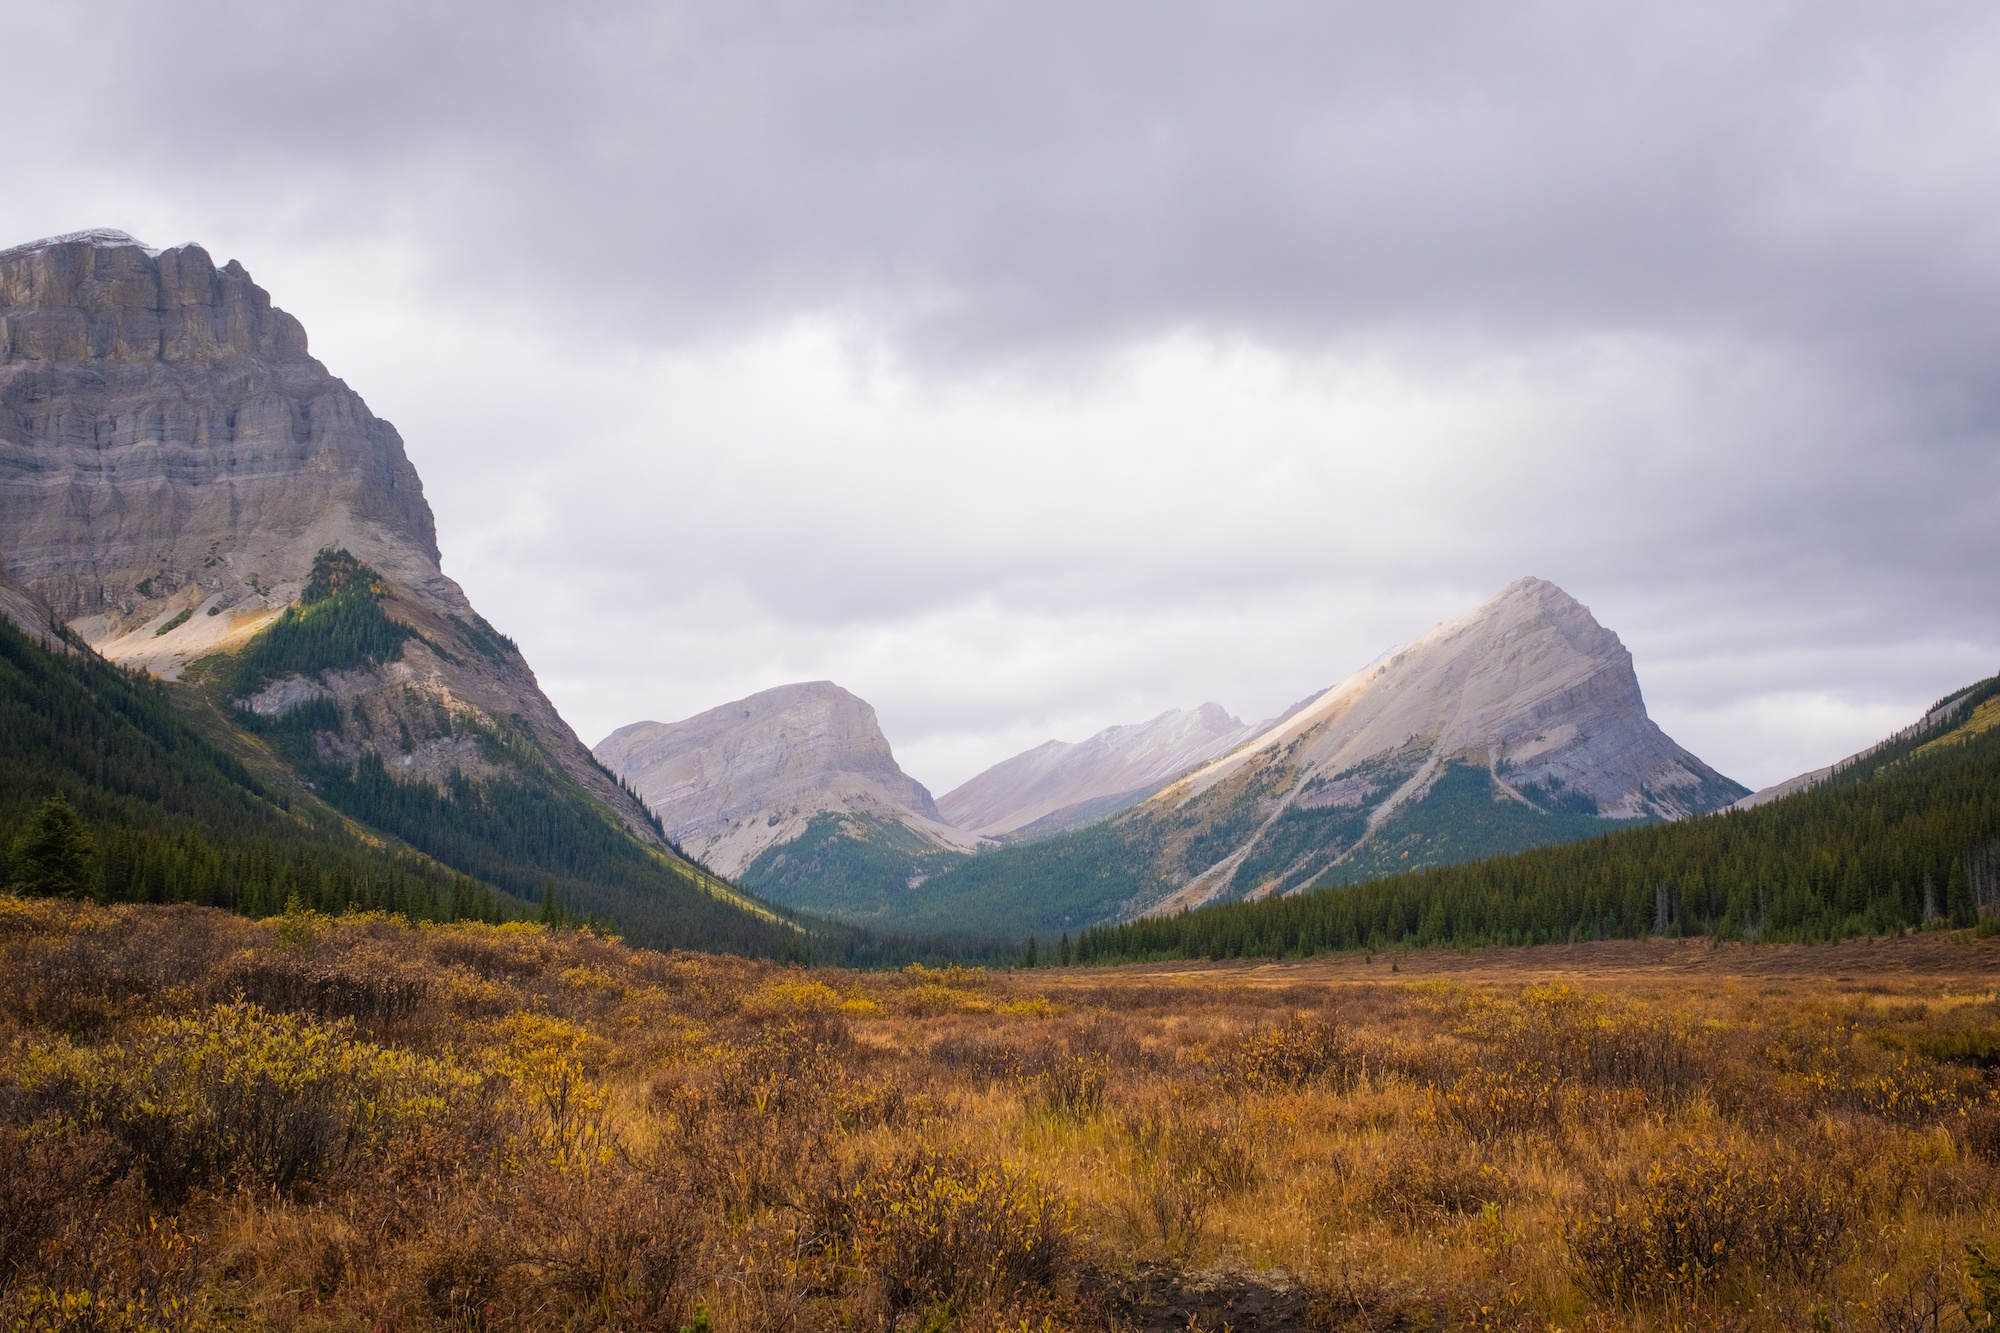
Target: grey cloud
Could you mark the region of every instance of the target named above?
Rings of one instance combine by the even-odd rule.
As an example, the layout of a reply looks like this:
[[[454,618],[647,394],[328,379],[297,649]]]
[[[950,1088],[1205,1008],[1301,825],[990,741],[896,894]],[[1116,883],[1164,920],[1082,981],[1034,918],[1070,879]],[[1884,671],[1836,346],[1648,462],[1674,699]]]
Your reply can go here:
[[[2000,403],[2000,11],[1974,3],[1173,3],[668,2],[0,3],[12,44],[14,218],[40,197],[144,200],[230,244],[268,282],[265,253],[394,251],[401,266],[346,277],[352,309],[452,311],[487,339],[395,349],[425,368],[404,385],[366,328],[327,337],[343,374],[404,427],[440,511],[449,565],[531,651],[586,731],[631,719],[656,661],[678,670],[685,712],[784,678],[877,670],[880,708],[930,736],[1026,713],[1132,720],[1118,710],[1216,697],[1245,712],[1275,707],[1523,572],[1552,577],[1591,603],[1639,651],[1654,701],[1700,714],[1791,683],[1924,700],[1996,646]],[[1145,419],[1120,420],[1064,457],[975,429],[1008,394],[1094,403],[1122,350],[1177,333],[1280,350],[1303,366],[1382,360],[1406,385],[1505,404],[1508,373],[1547,409],[1428,452],[1312,425],[1236,431],[1251,458],[1164,457]],[[694,358],[802,317],[826,318],[920,385],[984,385],[939,421],[933,450],[875,451],[776,417],[744,430],[674,414],[684,386],[612,363],[635,348]],[[1059,662],[1078,625],[1128,623],[1136,643],[1018,692],[953,690],[946,667],[882,665],[853,644],[895,633],[951,662],[922,626],[982,606],[1006,633],[1050,635],[1033,662]],[[1303,612],[1258,663],[1219,637],[1256,635],[1242,608],[1325,607],[1323,632]],[[1309,465],[1405,450],[1373,471]],[[1597,355],[1607,345],[1646,369],[1622,380]],[[132,222],[96,214],[53,219],[45,230]],[[1602,379],[1608,407],[1562,396]]]
[[[436,282],[481,285],[499,302],[563,305],[628,337],[684,338],[805,309],[864,308],[899,329],[908,351],[941,355],[1121,339],[1184,323],[1297,340],[1445,319],[1507,338],[1525,327],[1692,325],[1842,342],[1890,337],[1932,366],[1941,350],[1992,352],[1995,237],[1973,221],[1992,206],[1999,16],[1977,4],[1148,4],[582,4],[129,5],[114,2],[64,15],[16,4],[14,20],[91,51],[93,97],[42,131],[157,178],[197,176],[241,204],[288,192],[332,228],[395,226],[425,235]],[[54,95],[67,65],[24,71]]]

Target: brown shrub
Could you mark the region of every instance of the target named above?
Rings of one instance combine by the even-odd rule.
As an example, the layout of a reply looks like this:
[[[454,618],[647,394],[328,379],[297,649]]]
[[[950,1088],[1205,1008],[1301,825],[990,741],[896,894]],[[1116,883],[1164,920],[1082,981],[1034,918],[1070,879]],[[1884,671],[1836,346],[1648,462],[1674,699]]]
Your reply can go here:
[[[103,1189],[120,1173],[123,1158],[112,1141],[100,1131],[77,1131],[32,1135],[10,1127],[0,1129],[0,1292],[5,1290],[18,1278],[48,1269],[44,1248],[60,1241],[75,1223],[84,1220]]]
[[[1564,983],[1527,986],[1515,1006],[1457,996],[1451,1006],[1459,1014],[1458,1035],[1487,1048],[1486,1063],[1497,1071],[1535,1066],[1556,1084],[1636,1091],[1662,1105],[1680,1105],[1709,1082],[1710,1042],[1684,1021],[1613,1006],[1607,998]]]
[[[1810,1162],[1768,1153],[1748,1154],[1732,1145],[1720,1148],[1686,1147],[1669,1159],[1654,1163],[1642,1181],[1598,1191],[1564,1229],[1579,1284],[1607,1300],[1653,1299],[1705,1291],[1726,1274],[1757,1271],[1803,1282],[1821,1277],[1838,1258],[1850,1230],[1852,1199],[1830,1172]]]
[[[1133,1143],[1135,1162],[1133,1201],[1127,1208],[1127,1219],[1141,1236],[1156,1237],[1167,1254],[1184,1257],[1196,1247],[1206,1233],[1211,1212],[1222,1201],[1257,1184],[1259,1173],[1252,1132],[1241,1113],[1227,1103],[1195,1105],[1182,1098],[1168,1097],[1126,1111],[1121,1124]]]
[[[1277,1026],[1259,1029],[1226,1044],[1215,1054],[1216,1067],[1225,1083],[1242,1090],[1254,1092],[1294,1091],[1309,1086],[1327,1086],[1344,1092],[1353,1090],[1366,1074],[1368,1052],[1345,1027],[1330,1021],[1293,1015]]]
[[[0,962],[0,1011],[28,1024],[85,1035],[99,1035],[123,1016],[154,1011],[191,986],[197,989],[252,925],[213,909],[182,905],[144,909],[124,908],[107,911],[73,905],[35,905],[41,912],[14,911],[8,920],[36,922],[35,928],[11,936]]]
[[[432,999],[435,987],[431,979],[417,973],[356,965],[349,961],[316,960],[287,954],[249,953],[232,958],[209,977],[204,987],[209,1003],[244,999],[272,1010],[305,1014],[320,1019],[351,1018],[364,1023],[386,1024],[412,1017]]]
[[[1433,1085],[1428,1091],[1427,1111],[1435,1122],[1486,1144],[1508,1136],[1559,1129],[1571,1102],[1556,1076],[1538,1062],[1524,1061],[1511,1068],[1496,1070],[1475,1067],[1460,1074],[1446,1090]]]
[[[1967,1113],[1962,1126],[1962,1134],[1967,1149],[1975,1156],[1990,1163],[2000,1164],[2000,1104],[1989,1103]]]
[[[1428,1135],[1380,1156],[1380,1167],[1365,1184],[1367,1207],[1408,1231],[1459,1215],[1479,1212],[1488,1205],[1501,1203],[1509,1196],[1509,1179],[1465,1142]]]
[[[882,1323],[892,1323],[898,1315],[943,1304],[960,1313],[1005,1302],[1025,1290],[1051,1290],[1070,1279],[1075,1261],[1076,1227],[1073,1207],[1047,1186],[1019,1170],[932,1149],[921,1149],[865,1176],[822,1207],[819,1215],[821,1244],[867,1277],[870,1305]]]
[[[811,1192],[828,1187],[837,1141],[844,1135],[883,1124],[900,1123],[922,1107],[922,1099],[893,1079],[868,1076],[845,1022],[834,1016],[774,1023],[753,1032],[745,1044],[715,1046],[706,1061],[680,1066],[658,1077],[651,1086],[650,1107],[660,1119],[661,1141],[667,1152],[739,1216],[770,1205],[799,1206]]]

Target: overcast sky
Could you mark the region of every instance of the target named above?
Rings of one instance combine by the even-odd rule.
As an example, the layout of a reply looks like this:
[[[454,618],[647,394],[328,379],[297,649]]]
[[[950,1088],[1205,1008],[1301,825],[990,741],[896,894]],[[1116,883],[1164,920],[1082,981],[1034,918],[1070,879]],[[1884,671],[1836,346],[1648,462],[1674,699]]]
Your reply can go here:
[[[446,569],[522,648],[586,742],[638,718],[673,719],[787,680],[831,678],[873,702],[905,768],[939,793],[1018,749],[1213,698],[1248,719],[1268,715],[1531,572],[1564,585],[1631,647],[1653,716],[1685,746],[1753,787],[1832,760],[1905,723],[1937,696],[2000,667],[2000,10],[1989,3],[1069,3],[867,0],[808,3],[22,3],[0,0],[11,59],[0,244],[98,225],[237,258],[309,329],[316,353],[401,429],[438,517]]]

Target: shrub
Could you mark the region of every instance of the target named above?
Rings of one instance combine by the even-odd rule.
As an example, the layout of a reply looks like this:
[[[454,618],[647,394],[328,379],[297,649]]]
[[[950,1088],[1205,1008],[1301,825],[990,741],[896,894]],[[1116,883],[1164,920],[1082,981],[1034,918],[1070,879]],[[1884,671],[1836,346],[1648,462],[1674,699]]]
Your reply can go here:
[[[1311,1085],[1329,1085],[1350,1092],[1365,1073],[1366,1053],[1343,1027],[1332,1022],[1294,1015],[1278,1026],[1253,1032],[1224,1046],[1218,1054],[1217,1065],[1225,1081],[1245,1091],[1292,1091]]]
[[[432,980],[424,975],[379,967],[365,968],[346,962],[317,961],[293,956],[245,953],[230,961],[212,976],[206,988],[212,1001],[247,1000],[269,1009],[305,1014],[322,1020],[349,1018],[380,1025],[410,1018],[426,1006],[434,991]]]
[[[1731,1147],[1687,1147],[1671,1159],[1654,1163],[1639,1186],[1599,1192],[1564,1229],[1575,1272],[1584,1287],[1609,1299],[1652,1299],[1703,1292],[1730,1272],[1758,1271],[1808,1281],[1822,1276],[1834,1263],[1850,1228],[1849,1200],[1824,1170],[1780,1157],[1756,1160]]]
[[[1030,1105],[1048,1114],[1085,1120],[1101,1112],[1110,1078],[1110,1059],[1102,1053],[1078,1053],[1064,1047],[1045,1053],[1015,1076],[1025,1101]]]
[[[1428,1090],[1427,1113],[1435,1122],[1457,1130],[1484,1144],[1503,1137],[1558,1128],[1564,1120],[1567,1097],[1555,1074],[1537,1062],[1523,1061],[1511,1068],[1496,1071],[1476,1067],[1461,1073],[1447,1090],[1433,1085]]]
[[[1385,1154],[1381,1169],[1367,1184],[1367,1202],[1373,1211],[1387,1216],[1408,1231],[1456,1215],[1480,1212],[1488,1205],[1504,1202],[1509,1193],[1508,1178],[1465,1143],[1429,1135],[1399,1151]]]
[[[493,1025],[503,1047],[494,1070],[520,1090],[535,1114],[533,1133],[550,1161],[561,1162],[577,1159],[597,1136],[608,1096],[587,1074],[584,1057],[593,1040],[588,1032],[574,1024],[538,1013],[516,1011]]]
[[[1190,1252],[1204,1235],[1211,1211],[1217,1203],[1254,1185],[1260,1175],[1248,1128],[1240,1116],[1226,1107],[1197,1108],[1177,1099],[1160,1101],[1123,1117],[1123,1127],[1134,1144],[1136,1201],[1131,1218],[1140,1233],[1157,1235],[1167,1253],[1179,1256]]]
[[[1965,1144],[1972,1154],[1991,1163],[2000,1164],[2000,1105],[1988,1104],[1967,1114],[1963,1129]]]
[[[446,1064],[353,1040],[351,1020],[325,1024],[239,1002],[215,1006],[197,1018],[152,1020],[141,1026],[133,1046],[86,1050],[63,1043],[35,1051],[23,1082],[59,1115],[101,1126],[125,1149],[154,1192],[174,1199],[201,1185],[256,1182],[287,1191],[381,1149],[404,1123],[440,1113],[467,1081]]]
[[[922,1148],[855,1184],[839,1202],[839,1215],[827,1219],[823,1229],[828,1244],[870,1278],[876,1299],[889,1316],[945,1304],[958,1312],[1006,1301],[1024,1289],[1048,1289],[1067,1276],[1074,1260],[1075,1224],[1074,1207],[1030,1175],[1004,1165],[979,1163],[953,1153]]]

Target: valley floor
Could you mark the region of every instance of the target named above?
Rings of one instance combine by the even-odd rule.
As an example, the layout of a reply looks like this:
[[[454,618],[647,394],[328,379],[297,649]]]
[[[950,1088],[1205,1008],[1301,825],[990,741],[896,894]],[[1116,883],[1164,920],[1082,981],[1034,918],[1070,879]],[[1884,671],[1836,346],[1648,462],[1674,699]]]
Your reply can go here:
[[[1744,947],[1668,941],[1334,957],[1293,964],[859,973],[635,950],[581,931],[295,914],[258,923],[199,908],[111,908],[0,898],[0,1328],[1058,1330],[1905,1328],[1976,1327],[2000,1305],[2000,940],[1945,933],[1823,946]]]

